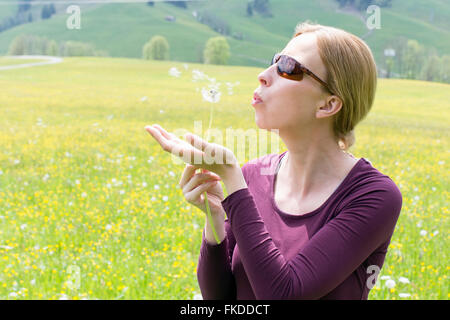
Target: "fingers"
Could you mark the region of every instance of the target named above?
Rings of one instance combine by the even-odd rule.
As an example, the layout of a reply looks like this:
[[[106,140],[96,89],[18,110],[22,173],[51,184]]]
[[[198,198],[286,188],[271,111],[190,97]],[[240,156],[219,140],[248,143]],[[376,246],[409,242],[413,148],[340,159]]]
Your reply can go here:
[[[189,181],[195,172],[197,168],[198,167],[192,166],[194,165],[187,164],[182,174],[182,176],[179,183],[180,188],[183,188],[185,184]]]
[[[214,186],[217,182],[218,181],[209,181],[211,182],[204,183],[198,186],[190,191],[186,192],[185,195],[186,200],[190,202],[194,202],[200,200],[202,200],[201,194],[206,191],[210,188]]]
[[[220,181],[220,177],[212,173],[198,173],[193,176],[183,187],[182,185],[183,193],[186,194],[190,192],[199,185],[203,184],[206,182],[215,182]]]
[[[192,145],[196,148],[201,149],[199,150],[205,151],[209,143],[204,140],[198,136],[191,133],[189,133],[185,135],[185,139]]]
[[[173,135],[166,132],[165,134],[169,136],[169,139],[166,138],[159,129],[154,126],[146,126],[145,128],[159,144],[160,144],[164,151],[169,152],[174,155],[180,157],[183,161],[187,163],[191,163],[195,161],[195,159],[203,159],[204,155],[202,151],[192,147],[190,144],[175,137],[171,138]]]
[[[168,132],[160,126],[157,124],[153,124],[153,127],[160,131],[162,135],[163,136],[167,139],[169,140],[173,139],[177,139],[177,137],[173,134]]]

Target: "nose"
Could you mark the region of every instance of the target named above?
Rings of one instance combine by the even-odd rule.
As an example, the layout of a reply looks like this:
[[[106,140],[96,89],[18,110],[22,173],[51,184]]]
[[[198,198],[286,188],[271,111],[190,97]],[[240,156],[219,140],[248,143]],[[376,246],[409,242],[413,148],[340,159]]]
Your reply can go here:
[[[276,75],[276,64],[273,64],[260,73],[257,77],[262,86],[270,86],[272,82],[272,81]]]
[[[270,68],[267,68],[267,69],[260,73],[257,78],[258,78],[258,81],[264,86],[268,86],[269,84],[270,77],[269,76],[269,72],[268,72]]]

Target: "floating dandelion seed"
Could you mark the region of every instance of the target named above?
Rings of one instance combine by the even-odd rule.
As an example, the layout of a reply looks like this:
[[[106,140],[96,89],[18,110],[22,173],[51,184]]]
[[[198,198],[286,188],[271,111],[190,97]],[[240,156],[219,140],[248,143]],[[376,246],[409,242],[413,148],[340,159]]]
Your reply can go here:
[[[201,80],[205,79],[205,74],[201,71],[197,69],[194,69],[192,72],[192,79],[193,77],[192,81],[195,82],[199,80]]]

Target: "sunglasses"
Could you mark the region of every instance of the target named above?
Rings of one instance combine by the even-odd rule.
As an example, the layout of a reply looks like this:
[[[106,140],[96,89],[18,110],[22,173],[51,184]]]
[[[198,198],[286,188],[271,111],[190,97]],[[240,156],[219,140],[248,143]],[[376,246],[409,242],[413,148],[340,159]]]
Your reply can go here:
[[[277,63],[277,72],[281,77],[292,80],[299,81],[303,80],[304,73],[309,75],[317,81],[331,93],[332,93],[327,84],[323,81],[311,71],[300,63],[294,59],[286,55],[282,55],[277,53],[272,57],[271,65]]]

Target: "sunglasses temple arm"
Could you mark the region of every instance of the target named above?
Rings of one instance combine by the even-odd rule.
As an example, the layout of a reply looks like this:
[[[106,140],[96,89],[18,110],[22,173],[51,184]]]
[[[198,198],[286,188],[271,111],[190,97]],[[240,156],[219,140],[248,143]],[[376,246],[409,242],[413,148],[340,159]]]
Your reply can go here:
[[[315,74],[308,70],[305,70],[306,73],[312,77],[321,84],[331,93],[331,91],[326,83],[316,76]]]

